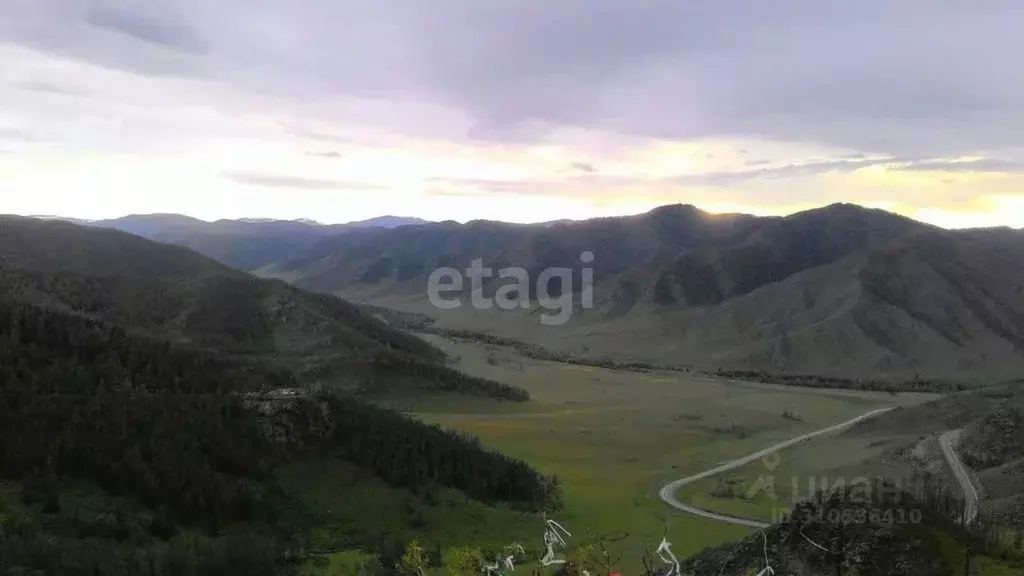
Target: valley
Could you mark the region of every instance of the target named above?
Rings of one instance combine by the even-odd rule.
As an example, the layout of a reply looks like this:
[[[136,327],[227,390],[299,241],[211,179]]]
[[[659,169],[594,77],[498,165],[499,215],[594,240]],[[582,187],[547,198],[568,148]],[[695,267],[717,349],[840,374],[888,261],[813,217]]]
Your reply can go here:
[[[475,404],[459,408],[460,402],[442,399],[389,399],[388,404],[428,422],[470,432],[489,446],[532,463],[545,474],[557,475],[563,487],[566,508],[556,518],[571,531],[588,531],[611,539],[611,553],[624,557],[621,567],[637,569],[641,550],[655,546],[665,529],[678,555],[686,556],[749,534],[749,529],[692,517],[672,511],[657,497],[661,485],[680,476],[700,471],[801,434],[823,428],[880,407],[917,405],[938,397],[930,394],[901,394],[798,388],[693,377],[673,372],[640,373],[535,360],[502,350],[432,337],[428,340],[458,359],[457,366],[467,373],[524,387],[531,395],[529,406],[507,410]],[[510,531],[522,542],[539,541],[543,527],[537,521]]]
[[[0,0],[0,576],[1024,576],[1024,105],[1023,2],[626,2],[621,0],[263,1]]]
[[[797,570],[836,562],[792,545],[791,536],[806,529],[822,538],[848,538],[842,528],[807,519],[805,507],[849,512],[859,504],[837,499],[857,479],[882,479],[908,489],[911,510],[937,527],[926,532],[871,521],[856,526],[857,537],[890,542],[902,561],[949,553],[933,567],[937,575],[966,557],[967,541],[981,547],[974,560],[992,576],[1019,559],[1020,501],[1019,385],[1000,376],[1017,370],[1012,352],[1018,328],[1013,283],[995,286],[973,274],[971,266],[992,267],[1014,236],[965,235],[963,240],[877,213],[841,205],[786,220],[708,217],[672,206],[637,218],[546,226],[545,249],[567,255],[596,238],[625,250],[610,269],[597,269],[597,309],[577,309],[562,327],[537,323],[538,308],[514,311],[434,308],[416,289],[431,256],[407,271],[331,288],[354,253],[376,258],[377,240],[421,234],[446,243],[483,242],[482,250],[515,251],[538,267],[537,237],[517,245],[529,227],[507,227],[497,237],[460,235],[483,224],[418,224],[391,228],[355,226],[311,243],[301,267],[292,257],[247,274],[172,240],[166,245],[102,225],[0,217],[0,350],[4,431],[0,526],[22,540],[0,540],[0,559],[17,565],[69,570],[67,550],[90,549],[85,565],[106,574],[130,573],[141,563],[162,574],[202,572],[326,576],[357,574],[372,560],[382,564],[374,574],[440,575],[456,557],[492,556],[516,541],[526,548],[516,565],[529,574],[539,568],[545,514],[569,529],[571,561],[595,567],[598,549],[624,573],[642,573],[644,560],[664,536],[692,575],[714,574],[727,564],[741,570],[758,567],[761,525],[780,564]],[[769,276],[739,281],[728,256],[715,265],[723,277],[674,303],[643,289],[621,307],[625,279],[638,275],[631,250],[659,246],[657,285],[666,285],[664,266],[692,258],[692,249],[726,253],[750,234],[786,239],[798,231],[829,242],[830,250],[775,258]],[[927,269],[951,282],[927,294],[866,283],[880,262],[923,254],[918,235],[950,257],[969,249],[977,261],[950,263],[926,254]],[[961,475],[973,475],[981,494],[979,527],[967,532],[954,521]],[[220,223],[229,247],[251,233],[270,243],[282,232],[269,222]],[[423,573],[394,567],[419,548]],[[925,306],[928,298],[967,307],[948,314]],[[950,469],[944,446],[961,457],[966,470]],[[456,261],[475,247],[437,248]],[[955,449],[940,440],[954,429],[962,432]],[[877,355],[883,324],[888,352]],[[980,360],[991,361],[992,370],[974,371]],[[746,524],[722,521],[720,515],[748,519]]]

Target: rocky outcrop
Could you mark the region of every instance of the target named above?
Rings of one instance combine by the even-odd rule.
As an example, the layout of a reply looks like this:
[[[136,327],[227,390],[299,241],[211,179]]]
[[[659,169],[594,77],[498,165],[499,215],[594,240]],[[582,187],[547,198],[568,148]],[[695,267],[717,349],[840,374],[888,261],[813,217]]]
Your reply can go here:
[[[1010,406],[993,411],[978,422],[968,427],[961,442],[961,451],[965,463],[975,470],[982,470],[1003,465],[1024,456],[1024,409],[1018,406]]]
[[[255,413],[262,433],[273,444],[282,448],[298,448],[318,443],[331,434],[334,428],[328,403],[317,395],[298,388],[284,388],[270,391],[246,394],[245,406]]]

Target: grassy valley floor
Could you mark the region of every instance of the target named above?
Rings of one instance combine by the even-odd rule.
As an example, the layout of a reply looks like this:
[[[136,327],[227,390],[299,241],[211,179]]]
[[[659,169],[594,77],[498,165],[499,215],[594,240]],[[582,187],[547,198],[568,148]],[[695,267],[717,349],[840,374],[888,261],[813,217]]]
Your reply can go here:
[[[932,395],[875,393],[841,390],[819,390],[696,378],[675,372],[630,372],[534,360],[480,345],[429,337],[430,341],[458,359],[457,368],[470,374],[520,386],[530,391],[533,401],[523,405],[443,395],[409,400],[398,396],[376,400],[428,422],[476,435],[487,446],[529,463],[545,474],[557,475],[563,488],[565,509],[554,515],[576,538],[588,533],[608,537],[611,554],[622,557],[621,568],[639,569],[642,550],[655,548],[665,530],[680,557],[748,535],[749,529],[691,517],[669,509],[657,496],[659,487],[670,480],[697,472],[795,436],[840,422],[880,407],[917,404],[931,399]],[[441,501],[410,514],[410,522],[422,520],[429,529],[410,529],[410,533],[429,533],[445,546],[472,543],[498,545],[516,541],[539,548],[543,529],[541,518],[504,510],[480,508],[471,517]],[[310,488],[311,499],[329,502],[332,482],[343,481],[344,472],[340,470],[297,469],[296,476]],[[393,490],[367,488],[369,495],[347,506],[353,511],[373,508],[370,502],[387,501],[386,508],[410,509]],[[840,439],[834,451],[848,451]],[[832,440],[824,438],[814,441],[827,447]]]

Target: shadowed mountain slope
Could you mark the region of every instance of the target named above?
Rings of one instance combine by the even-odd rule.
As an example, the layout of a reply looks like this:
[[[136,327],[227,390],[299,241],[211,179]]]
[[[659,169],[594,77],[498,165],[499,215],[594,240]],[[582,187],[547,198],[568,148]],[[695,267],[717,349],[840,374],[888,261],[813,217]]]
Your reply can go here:
[[[856,375],[877,373],[946,375],[973,374],[1013,375],[1024,368],[1024,235],[1012,230],[947,231],[889,213],[844,203],[783,217],[708,214],[688,205],[665,206],[637,216],[545,225],[513,225],[479,220],[463,225],[449,222],[388,230],[367,230],[326,238],[296,257],[261,270],[261,274],[283,278],[303,287],[437,317],[442,325],[528,339],[576,353],[584,345],[593,352],[711,368],[740,368]],[[427,302],[427,280],[432,271],[444,265],[465,271],[477,259],[494,270],[515,265],[526,269],[534,283],[544,269],[555,266],[571,268],[577,309],[570,322],[558,327],[538,326],[536,304],[526,311],[471,310],[468,281],[462,292],[464,303],[457,311],[438,310]],[[582,252],[593,252],[594,308],[580,309]],[[487,297],[508,280],[492,279],[481,290]],[[551,292],[556,296],[562,292],[556,281]],[[526,289],[535,299],[537,286]]]

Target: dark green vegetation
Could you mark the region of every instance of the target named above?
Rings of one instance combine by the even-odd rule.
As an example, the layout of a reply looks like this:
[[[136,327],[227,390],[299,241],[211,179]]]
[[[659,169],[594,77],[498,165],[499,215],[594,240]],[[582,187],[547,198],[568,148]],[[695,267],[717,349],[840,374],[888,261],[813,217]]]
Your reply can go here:
[[[847,378],[823,375],[776,373],[752,370],[719,370],[714,372],[715,376],[738,380],[779,384],[813,388],[828,388],[894,392],[920,392],[943,393],[966,390],[980,387],[981,383],[966,381],[958,381],[922,378]]]
[[[347,224],[325,225],[308,221],[286,221],[255,219],[245,220],[222,220],[210,222],[173,214],[130,215],[117,219],[92,222],[75,222],[86,225],[117,229],[160,242],[188,247],[237,269],[249,271],[286,259],[310,247],[320,240],[349,230],[367,228],[392,228],[405,225],[424,224],[424,220],[386,216]]]
[[[419,339],[391,329],[360,308],[330,297],[306,294],[283,283],[253,279],[182,248],[161,245],[117,231],[82,228],[68,223],[3,217],[0,222],[0,470],[0,567],[4,573],[93,574],[272,574],[292,572],[303,561],[313,513],[278,482],[277,469],[309,454],[342,458],[396,487],[455,489],[474,499],[532,510],[557,504],[557,486],[522,463],[484,449],[473,439],[416,422],[338,392],[348,390],[370,396],[385,390],[466,392],[522,401],[524,391],[458,373],[444,365],[441,352]]]
[[[478,221],[463,225],[449,222],[387,230],[363,230],[324,239],[301,254],[262,271],[311,289],[435,316],[445,327],[489,332],[578,354],[585,345],[593,354],[660,364],[693,365],[704,370],[758,370],[775,373],[820,374],[842,377],[1008,378],[1024,368],[1024,257],[1020,232],[996,230],[946,231],[885,212],[838,204],[785,217],[762,218],[739,215],[709,215],[689,206],[666,206],[639,216],[531,226]],[[426,304],[426,278],[441,265],[466,270],[477,257],[489,268],[524,267],[534,281],[545,267],[561,266],[579,270],[582,251],[594,252],[595,309],[579,310],[565,326],[538,328],[537,310],[475,311],[466,303],[461,310],[439,311]],[[484,294],[493,294],[504,280],[496,279],[486,284]],[[573,289],[578,289],[582,274],[575,273]]]

